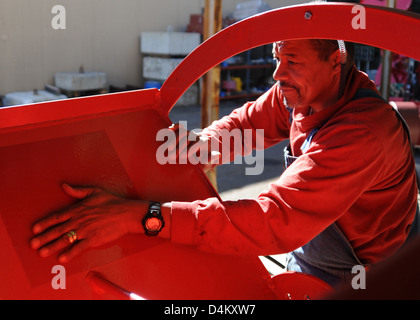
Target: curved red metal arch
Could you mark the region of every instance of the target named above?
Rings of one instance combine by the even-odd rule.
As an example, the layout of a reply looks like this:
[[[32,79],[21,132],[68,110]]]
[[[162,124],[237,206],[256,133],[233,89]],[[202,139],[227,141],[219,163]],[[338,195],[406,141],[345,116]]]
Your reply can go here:
[[[357,19],[360,11],[352,11],[356,4],[344,3],[314,3],[305,5],[298,5],[272,10],[265,13],[248,18],[226,28],[204,42],[188,55],[170,75],[161,88],[161,110],[164,114],[169,112],[184,92],[197,80],[210,69],[232,56],[249,49],[280,40],[317,38],[328,39],[340,39],[369,45],[399,53],[420,61],[420,39],[416,33],[420,31],[420,15],[400,10],[373,6],[362,6],[365,10],[366,29],[355,29],[352,25],[353,19]]]

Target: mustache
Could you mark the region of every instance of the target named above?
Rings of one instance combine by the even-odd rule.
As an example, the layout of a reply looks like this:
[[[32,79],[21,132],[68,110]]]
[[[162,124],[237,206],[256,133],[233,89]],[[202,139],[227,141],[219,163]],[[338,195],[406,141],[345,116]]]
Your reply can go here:
[[[294,89],[299,92],[298,88],[287,82],[282,82],[278,81],[277,84],[280,88],[281,89]]]

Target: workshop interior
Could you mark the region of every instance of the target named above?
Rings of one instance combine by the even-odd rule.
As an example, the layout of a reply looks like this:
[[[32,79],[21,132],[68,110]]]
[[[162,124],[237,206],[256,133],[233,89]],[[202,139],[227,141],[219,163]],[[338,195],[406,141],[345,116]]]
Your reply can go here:
[[[300,1],[251,0],[155,1],[122,1],[117,7],[112,1],[66,2],[44,1],[39,2],[6,0],[0,3],[0,241],[2,260],[0,267],[0,300],[108,300],[283,300],[420,298],[419,257],[420,243],[418,239],[381,265],[366,289],[333,288],[316,277],[301,273],[285,271],[282,256],[237,256],[208,253],[162,239],[129,235],[109,244],[88,251],[69,263],[61,265],[55,256],[42,258],[29,246],[32,224],[43,216],[73,203],[60,189],[63,181],[74,185],[96,185],[126,197],[158,201],[193,201],[213,197],[242,196],[242,192],[256,187],[242,171],[226,175],[222,169],[204,173],[197,165],[161,165],[156,160],[156,151],[161,143],[155,139],[158,131],[172,125],[175,117],[194,116],[195,123],[202,128],[217,120],[226,109],[257,99],[274,84],[272,46],[274,42],[291,39],[339,39],[355,43],[355,63],[376,85],[383,98],[398,109],[408,125],[415,159],[420,141],[420,28],[420,0]],[[245,180],[242,190],[228,184]],[[64,289],[53,284],[59,278]]]

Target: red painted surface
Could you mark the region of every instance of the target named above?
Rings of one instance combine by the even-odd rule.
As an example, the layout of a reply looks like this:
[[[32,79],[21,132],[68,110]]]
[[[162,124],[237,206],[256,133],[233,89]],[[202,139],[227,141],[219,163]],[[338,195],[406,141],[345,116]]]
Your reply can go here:
[[[199,168],[188,165],[158,165],[155,156],[159,144],[156,140],[157,131],[170,125],[169,111],[185,90],[210,68],[237,53],[256,46],[285,39],[319,37],[357,41],[392,50],[420,60],[420,38],[410,36],[420,29],[419,18],[400,12],[368,7],[369,27],[365,30],[351,29],[351,4],[312,4],[275,10],[240,22],[224,30],[197,48],[171,75],[160,90],[143,90],[0,109],[0,237],[1,253],[0,276],[0,299],[74,299],[115,298],[121,291],[134,293],[146,299],[282,299],[282,292],[307,292],[325,289],[323,282],[301,280],[304,275],[283,275],[273,281],[257,257],[238,257],[207,254],[188,247],[174,245],[167,241],[138,236],[127,236],[112,244],[89,251],[66,265],[66,290],[55,290],[52,286],[53,277],[52,267],[58,263],[55,257],[42,259],[29,246],[32,224],[38,219],[53,211],[70,205],[73,200],[64,195],[60,187],[63,182],[75,185],[96,185],[127,197],[159,201],[202,199],[218,195]],[[305,21],[304,14],[309,10],[313,18]],[[281,282],[282,291],[277,288]]]
[[[135,92],[46,103],[30,106],[15,107],[1,110],[0,147],[1,204],[0,241],[2,248],[2,259],[0,277],[0,298],[37,299],[86,299],[98,297],[84,279],[90,270],[100,272],[110,281],[148,299],[214,299],[221,298],[268,299],[273,298],[273,293],[268,285],[269,276],[257,258],[218,256],[199,252],[192,248],[174,245],[167,241],[140,236],[128,236],[112,244],[88,252],[66,265],[66,290],[52,289],[52,267],[58,264],[56,257],[42,259],[29,246],[32,224],[38,219],[53,211],[66,207],[73,201],[62,192],[60,185],[65,182],[75,185],[96,185],[127,197],[160,201],[200,199],[217,195],[201,171],[196,167],[188,165],[159,165],[156,160],[156,150],[160,143],[155,140],[158,129],[169,127],[171,121],[159,111],[159,90],[142,90]]]
[[[275,286],[275,291],[279,300],[317,300],[322,299],[326,296],[333,293],[333,288],[323,281],[311,275],[293,272],[286,272],[273,277],[272,280]]]

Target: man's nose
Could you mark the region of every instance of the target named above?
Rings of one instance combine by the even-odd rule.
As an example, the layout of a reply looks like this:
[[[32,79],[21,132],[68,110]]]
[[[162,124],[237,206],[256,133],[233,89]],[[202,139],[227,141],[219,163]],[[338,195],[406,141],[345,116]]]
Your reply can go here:
[[[284,63],[281,63],[281,61],[278,61],[275,69],[273,75],[274,80],[279,81],[284,80],[282,81],[287,80],[288,73],[287,72],[287,68],[286,68]]]

